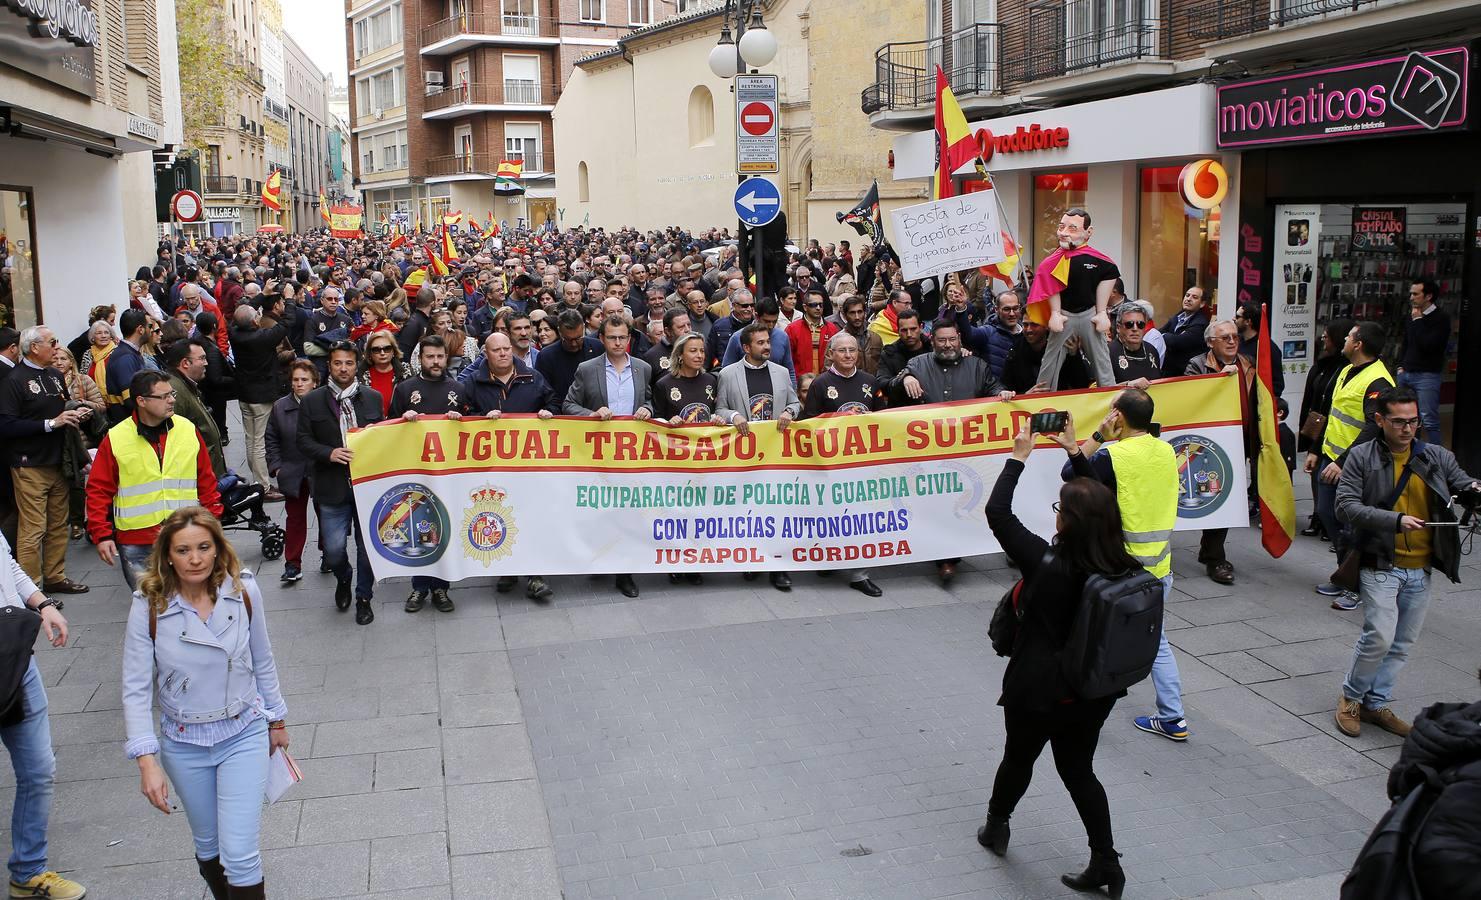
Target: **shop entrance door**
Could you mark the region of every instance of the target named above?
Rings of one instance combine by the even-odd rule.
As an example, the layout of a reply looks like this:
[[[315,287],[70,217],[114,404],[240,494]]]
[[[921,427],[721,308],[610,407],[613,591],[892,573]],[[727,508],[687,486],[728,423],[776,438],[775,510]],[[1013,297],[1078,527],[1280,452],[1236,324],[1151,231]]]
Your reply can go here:
[[[41,317],[35,241],[34,200],[29,188],[0,186],[0,270],[0,325],[20,330],[40,324]]]
[[[555,218],[555,198],[527,198],[526,205],[529,218],[529,226],[533,231],[543,228],[547,222],[553,222]]]

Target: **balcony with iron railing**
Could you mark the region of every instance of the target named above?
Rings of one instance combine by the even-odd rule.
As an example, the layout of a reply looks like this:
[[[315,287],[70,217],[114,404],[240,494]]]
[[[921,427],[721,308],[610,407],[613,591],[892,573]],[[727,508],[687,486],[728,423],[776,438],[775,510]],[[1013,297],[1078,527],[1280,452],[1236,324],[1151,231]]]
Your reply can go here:
[[[1181,16],[1193,38],[1205,41],[1220,41],[1233,39],[1335,16],[1344,16],[1379,5],[1384,0],[1202,0],[1183,7]]]
[[[425,165],[425,178],[453,178],[462,176],[495,177],[500,163],[506,160],[522,160],[525,165],[520,177],[525,178],[547,176],[554,172],[554,154],[550,149],[537,154],[510,154],[500,155],[483,152],[427,158]]]
[[[224,195],[233,196],[239,193],[238,177],[234,176],[212,175],[208,174],[204,176],[205,195]]]
[[[553,107],[555,100],[553,87],[547,84],[513,80],[500,82],[474,82],[455,85],[425,96],[423,119],[452,118],[469,112],[488,111],[500,111],[512,108],[523,110],[536,110]]]
[[[1036,92],[1047,92],[1045,82],[1094,73],[1131,63],[1169,60],[1168,0],[1131,0],[1123,4],[1102,0],[1034,0],[1008,9],[997,23],[975,23],[946,35],[922,41],[890,43],[876,50],[875,81],[861,93],[861,108],[879,124],[911,127],[933,114],[936,66],[940,66],[965,112],[992,110],[1004,103],[1003,96],[1033,86]]]
[[[555,44],[560,41],[557,19],[537,15],[506,11],[500,14],[467,13],[435,22],[421,28],[421,54],[430,56],[456,53],[481,43],[526,44]]]

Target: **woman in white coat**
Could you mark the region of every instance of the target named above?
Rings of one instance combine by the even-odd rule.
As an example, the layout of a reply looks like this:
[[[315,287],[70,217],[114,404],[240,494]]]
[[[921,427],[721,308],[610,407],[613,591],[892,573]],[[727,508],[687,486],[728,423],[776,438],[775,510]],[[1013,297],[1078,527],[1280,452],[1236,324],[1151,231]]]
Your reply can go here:
[[[260,852],[260,824],[270,753],[288,747],[285,711],[268,634],[262,593],[251,573],[244,570],[214,515],[200,506],[175,511],[161,527],[147,568],[134,595],[125,635],[122,690],[128,755],[139,763],[142,792],[157,809],[170,813],[166,775],[178,795],[191,827],[199,869],[216,900],[265,897]],[[156,737],[150,711],[152,696],[159,704],[161,737]]]

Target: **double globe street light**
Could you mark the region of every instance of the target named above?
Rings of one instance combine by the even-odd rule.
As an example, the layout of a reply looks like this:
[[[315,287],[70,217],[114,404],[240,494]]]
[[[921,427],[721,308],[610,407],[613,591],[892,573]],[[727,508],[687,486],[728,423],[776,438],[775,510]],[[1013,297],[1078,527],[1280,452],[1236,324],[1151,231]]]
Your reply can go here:
[[[761,0],[727,0],[718,44],[712,50],[709,56],[709,65],[713,73],[721,79],[730,79],[749,68],[765,66],[775,58],[778,48],[777,41],[764,24],[761,11]]]

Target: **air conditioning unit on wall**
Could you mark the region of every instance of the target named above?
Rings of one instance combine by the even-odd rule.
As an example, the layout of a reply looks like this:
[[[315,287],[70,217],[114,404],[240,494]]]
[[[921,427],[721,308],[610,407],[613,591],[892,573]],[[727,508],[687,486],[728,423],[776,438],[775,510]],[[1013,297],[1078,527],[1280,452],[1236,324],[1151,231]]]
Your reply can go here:
[[[440,85],[444,84],[444,73],[437,71],[424,71],[425,84],[430,85]]]

